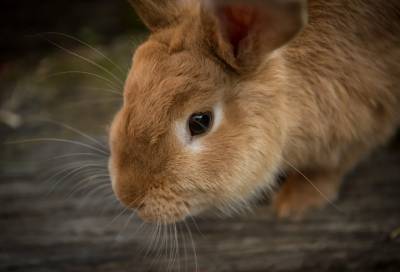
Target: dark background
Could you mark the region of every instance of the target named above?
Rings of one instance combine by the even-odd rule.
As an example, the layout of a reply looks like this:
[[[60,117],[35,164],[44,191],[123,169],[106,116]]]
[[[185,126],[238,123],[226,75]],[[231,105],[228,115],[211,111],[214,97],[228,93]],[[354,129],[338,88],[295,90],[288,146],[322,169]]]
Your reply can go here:
[[[207,215],[177,225],[178,241],[171,226],[158,233],[153,225],[144,225],[129,211],[125,210],[115,201],[106,175],[107,127],[114,113],[120,106],[122,85],[116,78],[124,81],[134,49],[148,35],[127,2],[122,0],[71,1],[63,0],[28,1],[2,0],[0,11],[0,271],[27,271],[31,272],[58,271],[112,272],[131,271],[332,271],[400,271],[400,140],[395,140],[374,153],[347,177],[336,204],[340,211],[330,206],[314,213],[300,222],[276,219],[269,205],[263,202],[251,213],[224,218]],[[112,62],[74,38],[82,40],[104,53]],[[100,69],[86,60],[92,60],[106,69]],[[71,35],[74,39],[69,38],[60,33]]]
[[[76,1],[60,0],[54,1],[48,0],[38,1],[20,0],[16,1],[10,0],[5,0],[1,2],[0,31],[2,39],[0,46],[1,61],[9,61],[34,54],[41,53],[45,50],[54,50],[54,47],[43,41],[29,36],[52,31],[68,33],[80,38],[85,38],[87,42],[102,43],[110,42],[117,35],[129,33],[136,31],[145,31],[140,22],[133,14],[133,10],[127,1],[122,0],[112,1],[112,4],[109,0],[83,1]]]

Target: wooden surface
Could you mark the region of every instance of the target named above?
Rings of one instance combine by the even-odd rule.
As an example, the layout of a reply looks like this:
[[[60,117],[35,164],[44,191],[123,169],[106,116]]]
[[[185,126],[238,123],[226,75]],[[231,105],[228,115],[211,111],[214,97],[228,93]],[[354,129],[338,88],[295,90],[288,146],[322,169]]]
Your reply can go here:
[[[63,271],[67,272],[80,271],[111,272],[134,271],[211,271],[360,271],[400,271],[400,147],[392,146],[375,154],[348,177],[341,191],[340,197],[336,204],[340,210],[330,207],[315,213],[302,222],[279,221],[275,219],[269,206],[265,205],[255,208],[254,213],[228,218],[220,218],[209,215],[177,225],[179,241],[179,258],[175,258],[174,228],[164,229],[164,238],[151,245],[155,226],[143,225],[129,212],[122,213],[118,204],[113,204],[113,198],[104,196],[110,192],[108,187],[87,196],[88,187],[71,195],[79,180],[84,179],[85,175],[75,176],[66,179],[56,186],[57,177],[45,181],[59,163],[56,158],[46,162],[41,161],[57,154],[65,154],[86,151],[65,145],[45,145],[36,145],[21,161],[39,162],[28,169],[26,165],[12,170],[12,159],[2,158],[3,168],[0,179],[0,271],[27,271],[32,272]],[[192,244],[187,228],[191,230],[193,240]],[[91,190],[97,186],[94,182]],[[90,184],[87,179],[84,184]],[[67,161],[60,164],[67,165]],[[196,256],[193,249],[195,245]]]

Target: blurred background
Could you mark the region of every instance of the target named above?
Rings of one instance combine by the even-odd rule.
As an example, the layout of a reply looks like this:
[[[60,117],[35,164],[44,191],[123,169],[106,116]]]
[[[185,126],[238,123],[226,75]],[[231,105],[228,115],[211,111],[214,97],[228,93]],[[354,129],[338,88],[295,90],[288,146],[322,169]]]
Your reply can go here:
[[[339,210],[329,206],[300,222],[280,221],[275,218],[269,206],[263,203],[251,213],[230,218],[220,218],[210,215],[163,229],[141,223],[131,212],[124,209],[113,198],[105,167],[107,158],[107,126],[121,103],[121,91],[135,47],[149,35],[126,0],[49,1],[2,0],[0,12],[0,258],[0,271],[242,271],[400,271],[400,147],[398,139],[374,154],[348,177],[337,203]]]

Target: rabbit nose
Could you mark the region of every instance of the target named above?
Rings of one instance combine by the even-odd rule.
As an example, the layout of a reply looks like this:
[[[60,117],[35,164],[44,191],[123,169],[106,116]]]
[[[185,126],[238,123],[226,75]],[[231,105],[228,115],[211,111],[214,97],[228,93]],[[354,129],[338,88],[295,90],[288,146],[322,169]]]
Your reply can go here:
[[[120,202],[126,207],[132,209],[139,209],[143,208],[144,193],[142,189],[142,188],[139,187],[134,185],[133,183],[120,181],[116,180],[115,185],[114,183],[113,190],[115,195]]]

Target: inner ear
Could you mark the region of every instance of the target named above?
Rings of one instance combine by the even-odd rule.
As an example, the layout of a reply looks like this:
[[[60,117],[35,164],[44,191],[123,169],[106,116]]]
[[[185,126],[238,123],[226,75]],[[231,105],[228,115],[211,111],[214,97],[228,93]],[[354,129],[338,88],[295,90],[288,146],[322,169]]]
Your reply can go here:
[[[254,67],[258,65],[265,56],[288,42],[302,29],[306,22],[306,0],[233,0],[229,1],[223,0],[211,0],[205,3],[202,10],[202,17],[208,17],[208,23],[213,21],[217,25],[214,29],[215,33],[206,34],[214,38],[213,43],[217,52],[225,61],[236,69],[240,69],[251,66]],[[203,24],[207,21],[203,19]]]
[[[256,12],[252,6],[241,4],[234,6],[219,6],[216,11],[217,11],[217,18],[219,19],[219,23],[223,26],[221,29],[224,35],[233,48],[234,54],[236,57],[237,55],[240,42],[244,40],[249,33],[251,28],[255,21],[255,17],[257,16]]]

